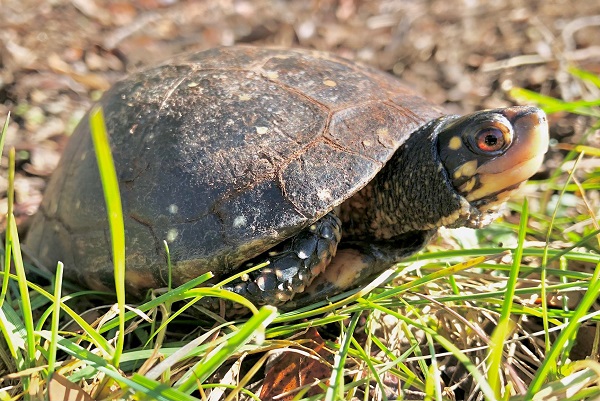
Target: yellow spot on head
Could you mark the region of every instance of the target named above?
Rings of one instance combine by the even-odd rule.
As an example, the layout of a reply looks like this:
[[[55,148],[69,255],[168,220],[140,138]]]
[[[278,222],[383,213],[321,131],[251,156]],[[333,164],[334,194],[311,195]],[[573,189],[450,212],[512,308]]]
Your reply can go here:
[[[265,134],[269,131],[268,127],[256,127],[256,132],[259,134]]]
[[[472,177],[476,172],[478,167],[478,163],[477,160],[472,160],[470,161],[465,163],[457,169],[454,173],[454,178],[467,177]]]
[[[337,85],[335,81],[327,79],[323,81],[323,84],[330,87],[335,87]]]
[[[465,193],[467,193],[471,192],[477,182],[477,178],[475,177],[473,177],[462,185],[460,186],[459,191],[464,194]]]
[[[453,136],[449,142],[449,145],[448,145],[451,150],[459,150],[462,145],[462,141],[460,137],[458,136]]]
[[[240,94],[238,97],[240,101],[247,101],[251,99],[251,96],[248,94]]]

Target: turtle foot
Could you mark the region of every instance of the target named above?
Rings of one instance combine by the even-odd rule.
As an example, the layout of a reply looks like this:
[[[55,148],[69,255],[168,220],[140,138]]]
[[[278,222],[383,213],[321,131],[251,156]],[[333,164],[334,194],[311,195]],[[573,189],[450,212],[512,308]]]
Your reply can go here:
[[[267,304],[277,306],[289,301],[295,294],[303,292],[308,285],[325,269],[335,255],[338,244],[341,238],[341,223],[336,214],[332,211],[319,220],[300,232],[295,236],[286,240],[273,249],[253,259],[246,264],[245,268],[268,262],[266,266],[253,271],[241,278],[227,284],[223,288],[241,295],[258,305],[263,305]]]

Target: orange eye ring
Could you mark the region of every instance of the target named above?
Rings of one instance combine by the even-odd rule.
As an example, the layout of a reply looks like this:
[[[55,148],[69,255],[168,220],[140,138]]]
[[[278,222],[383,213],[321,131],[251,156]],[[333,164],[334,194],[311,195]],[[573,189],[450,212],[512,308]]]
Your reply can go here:
[[[486,129],[479,132],[476,136],[477,148],[484,152],[496,152],[500,150],[504,147],[505,141],[503,132],[499,128],[491,127]]]
[[[502,153],[510,145],[511,139],[510,131],[506,126],[491,125],[478,131],[473,138],[476,150],[487,155],[496,155]]]

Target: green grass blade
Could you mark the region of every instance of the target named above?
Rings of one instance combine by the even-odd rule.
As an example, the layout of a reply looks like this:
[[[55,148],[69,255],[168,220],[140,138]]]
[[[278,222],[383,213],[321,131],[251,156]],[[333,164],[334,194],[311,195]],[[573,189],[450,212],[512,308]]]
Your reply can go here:
[[[341,343],[340,350],[335,354],[332,372],[331,371],[330,384],[326,391],[325,400],[332,401],[343,398],[344,386],[344,373],[345,363],[349,350],[353,335],[361,315],[360,313],[355,313],[352,318],[346,330],[344,331]]]
[[[4,266],[1,290],[0,293],[0,307],[1,307],[5,299],[8,289],[11,254],[11,249],[10,245],[11,235],[10,225],[8,223],[5,232],[5,241]],[[7,197],[7,201],[8,205],[7,216],[13,214],[14,198],[14,168],[9,167]],[[5,121],[0,137],[0,157],[3,153],[4,145],[9,122],[10,116],[10,112]]]
[[[442,381],[441,374],[434,341],[430,335],[426,333],[427,342],[429,347],[429,353],[431,357],[429,367],[423,370],[425,377],[426,391],[426,399],[431,400],[442,401],[442,392],[441,385]]]
[[[551,241],[551,234],[563,199],[566,193],[568,184],[572,181],[578,166],[583,157],[584,153],[582,151],[575,161],[573,167],[571,170],[563,187],[558,194],[558,200],[552,214],[546,236],[546,244],[544,248],[544,253],[542,259],[541,284],[541,292],[542,320],[543,327],[545,332],[544,337],[545,345],[546,345],[545,349],[549,349],[551,344],[550,338],[548,316],[548,305],[547,296],[548,292],[546,288],[546,278],[548,273],[546,268],[548,265],[548,252]],[[554,256],[551,260],[556,259]],[[593,237],[597,238],[597,234]]]
[[[52,377],[54,370],[56,359],[57,345],[60,311],[60,303],[62,286],[64,265],[60,262],[58,262],[55,274],[56,276],[54,285],[55,287],[54,295],[55,301],[53,302],[51,328],[51,337],[49,341],[48,358],[48,372],[47,377]]]
[[[598,379],[598,367],[596,363],[593,369],[588,368],[574,372],[567,376],[558,380],[546,384],[532,397],[529,395],[513,397],[509,400],[514,401],[540,401],[555,400],[559,401],[592,400],[597,400],[600,392],[597,386],[592,386]],[[575,365],[582,364],[579,360]],[[586,389],[590,393],[586,395]],[[590,362],[586,361],[584,364]]]
[[[573,341],[581,324],[580,320],[585,316],[600,294],[600,262],[595,267],[588,289],[572,314],[571,319],[565,328],[562,330],[537,371],[529,387],[527,395],[531,397],[539,391],[546,379],[555,369],[560,358],[561,353],[566,349],[568,342]]]
[[[510,92],[510,96],[516,99],[537,103],[548,114],[564,111],[596,118],[600,117],[600,112],[599,112],[593,108],[600,106],[600,99],[590,101],[582,100],[568,102],[521,88],[513,88]]]
[[[143,392],[145,397],[152,397],[151,400],[172,401],[196,401],[198,399],[187,394],[179,390],[143,376],[136,373],[131,377],[131,382],[140,386],[135,389],[142,392]]]
[[[528,215],[529,211],[527,197],[523,202],[521,213],[517,247],[514,252],[513,261],[508,279],[497,328],[494,331],[491,337],[489,360],[490,358],[488,377],[488,382],[490,386],[495,392],[497,398],[501,400],[501,380],[500,380],[502,361],[504,352],[504,345],[513,327],[513,323],[511,319],[511,315],[523,252],[525,237],[527,231]]]
[[[10,119],[10,113],[9,111],[5,120],[0,136],[0,155],[3,154],[5,141],[9,123]]]
[[[21,311],[25,328],[27,332],[27,363],[26,367],[33,367],[35,364],[35,354],[36,350],[35,345],[36,344],[34,332],[33,314],[29,294],[27,280],[22,257],[18,232],[14,216],[11,211],[7,216],[7,226],[10,233],[10,247],[12,251],[13,260],[19,288],[21,300]],[[14,178],[15,160],[15,151],[13,147],[9,153],[9,176]],[[14,195],[9,192],[10,202],[11,204]]]
[[[259,311],[254,304],[244,297],[231,291],[225,290],[219,288],[211,287],[200,287],[198,288],[194,288],[187,291],[186,294],[188,296],[192,295],[200,297],[218,297],[232,302],[233,303],[237,303],[249,309],[251,313],[255,314]]]
[[[22,351],[25,351],[26,345],[26,340],[27,333],[23,321],[16,311],[9,304],[3,304],[0,308],[0,328],[11,356],[14,360],[13,363],[6,363],[7,367],[14,368],[9,371],[20,371],[25,369],[25,360]]]
[[[101,372],[118,383],[124,388],[128,387],[133,390],[143,393],[149,399],[161,401],[197,400],[163,384],[146,379],[139,375],[135,375],[130,379],[122,376],[117,369],[101,357],[73,342],[61,336],[56,336],[56,343],[58,348],[77,359],[83,361],[97,371]],[[53,333],[46,331],[42,331],[38,333],[50,342],[53,337]]]
[[[370,308],[377,309],[383,312],[391,315],[404,322],[421,330],[430,335],[440,345],[453,354],[456,359],[464,366],[478,384],[486,400],[491,401],[496,401],[497,397],[484,376],[468,357],[455,345],[450,341],[429,327],[424,325],[417,321],[409,318],[394,310],[386,308],[378,304],[362,298],[358,300],[358,302]]]
[[[392,297],[396,297],[400,294],[442,277],[448,277],[454,274],[481,264],[490,258],[490,256],[479,256],[472,259],[464,261],[436,271],[425,276],[417,278],[406,283],[396,286],[392,289],[372,296],[369,300],[377,301]],[[493,257],[497,257],[497,255],[493,255]]]
[[[382,380],[383,373],[382,371],[378,371],[374,365],[372,360],[367,352],[356,339],[352,336],[351,338],[352,344],[354,348],[358,354],[361,360],[365,362],[367,366],[372,378],[376,381],[378,385],[381,390],[381,397],[382,401],[388,401],[387,395],[386,395],[384,390],[385,386]],[[402,363],[398,361],[393,365]],[[386,347],[381,348],[386,350]],[[381,343],[378,344],[382,345]]]
[[[8,223],[4,234],[5,235],[5,239],[4,258],[3,263],[2,282],[0,294],[0,307],[4,304],[8,291],[8,287],[10,275],[11,265],[12,249],[11,245],[12,237],[12,231],[9,224]],[[7,213],[7,216],[12,215],[12,202],[9,198],[9,209],[10,213]],[[13,181],[9,179],[9,193],[13,192],[12,191],[12,183]]]
[[[11,232],[11,245],[15,270],[16,272],[20,296],[20,312],[22,316],[26,335],[26,352],[24,368],[30,368],[35,366],[36,356],[36,346],[37,342],[34,328],[33,313],[31,306],[31,301],[29,295],[27,279],[25,273],[16,223],[14,217],[11,213],[8,217],[8,222]],[[29,378],[24,377],[21,381],[26,392],[30,383]]]
[[[600,76],[590,72],[573,67],[572,67],[568,69],[569,73],[583,81],[587,81],[591,83],[597,87],[600,88]]]
[[[56,300],[52,294],[48,292],[43,288],[31,282],[27,282],[28,287],[40,295],[46,298],[51,302],[61,301],[61,307],[70,318],[74,320],[89,337],[85,339],[91,342],[105,353],[105,355],[114,355],[114,350],[107,340],[103,337],[88,323],[81,316],[62,301],[60,300]],[[19,280],[17,276],[11,274],[10,277],[16,280]]]
[[[166,240],[163,240],[163,245],[165,250],[167,261],[168,274],[168,278],[167,287],[168,291],[171,291],[172,287],[172,265],[169,246]]]
[[[190,290],[198,286],[212,278],[212,273],[206,273],[193,279],[172,290],[157,297],[141,305],[136,306],[136,309],[146,313],[149,310],[157,307],[166,302],[172,302],[195,296],[195,294],[190,294]],[[113,320],[108,322],[99,329],[99,333],[103,333],[118,326],[118,320]],[[136,316],[136,313],[132,311],[127,311],[124,316],[126,321]],[[208,289],[210,287],[203,287]]]
[[[189,394],[197,388],[199,383],[204,382],[219,366],[236,352],[244,345],[253,339],[260,343],[264,338],[264,329],[270,324],[277,314],[276,308],[269,306],[263,306],[260,310],[247,321],[234,335],[217,347],[191,369],[176,384],[177,388],[181,391]]]
[[[125,240],[124,223],[117,176],[111,151],[101,107],[95,107],[90,114],[90,127],[105,198],[111,235],[112,252],[114,267],[115,285],[119,315],[119,330],[113,361],[114,366],[118,367],[120,358],[123,351],[125,330]]]

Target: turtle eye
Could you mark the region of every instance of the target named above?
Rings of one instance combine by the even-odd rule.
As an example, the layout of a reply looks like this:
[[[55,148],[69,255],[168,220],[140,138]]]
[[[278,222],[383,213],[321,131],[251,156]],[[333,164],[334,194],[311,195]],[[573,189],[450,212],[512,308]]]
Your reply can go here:
[[[504,150],[510,143],[510,137],[509,133],[497,126],[490,126],[480,130],[474,137],[476,149],[486,154],[496,154]]]

